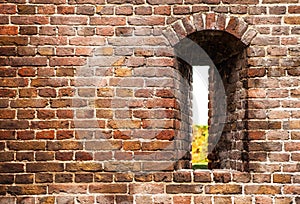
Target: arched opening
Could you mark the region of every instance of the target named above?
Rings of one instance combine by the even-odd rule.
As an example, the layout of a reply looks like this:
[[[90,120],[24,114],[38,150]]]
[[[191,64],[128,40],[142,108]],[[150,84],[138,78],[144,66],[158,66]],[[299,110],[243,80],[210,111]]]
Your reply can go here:
[[[246,45],[242,43],[239,39],[225,31],[207,30],[197,32],[193,33],[175,45],[175,49],[178,63],[178,68],[185,82],[181,84],[181,92],[189,93],[188,96],[182,97],[178,100],[182,108],[188,105],[189,109],[184,108],[183,115],[181,123],[184,128],[180,128],[187,134],[192,135],[192,118],[193,113],[192,104],[192,92],[198,87],[193,87],[193,67],[209,66],[208,93],[208,127],[209,131],[208,148],[208,169],[233,169],[243,171],[248,171],[248,143],[245,122],[245,113],[247,108],[246,87],[247,78],[245,72],[247,66],[246,53]],[[184,88],[187,84],[189,88]]]

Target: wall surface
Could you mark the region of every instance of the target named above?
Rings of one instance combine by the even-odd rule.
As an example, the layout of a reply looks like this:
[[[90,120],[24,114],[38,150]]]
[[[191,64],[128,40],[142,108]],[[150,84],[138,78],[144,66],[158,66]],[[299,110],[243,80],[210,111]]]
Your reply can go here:
[[[0,0],[0,194],[0,204],[84,204],[100,203],[111,204],[157,204],[161,203],[248,204],[300,204],[300,55],[300,0],[47,0]],[[216,65],[214,72],[222,77],[210,75],[210,106],[211,160],[211,170],[192,170],[190,162],[191,130],[191,65]],[[219,91],[223,81],[225,96]]]

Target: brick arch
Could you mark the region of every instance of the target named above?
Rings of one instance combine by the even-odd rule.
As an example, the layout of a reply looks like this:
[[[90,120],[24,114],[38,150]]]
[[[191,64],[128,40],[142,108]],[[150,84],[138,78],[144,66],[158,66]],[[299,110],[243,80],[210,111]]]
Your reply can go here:
[[[245,22],[243,18],[235,17],[237,16],[228,15],[217,13],[198,13],[193,15],[185,17],[176,21],[167,27],[163,32],[164,36],[166,37],[172,47],[178,43],[178,42],[187,36],[197,31],[206,30],[214,30],[225,31],[233,35],[239,39],[247,46],[251,43],[252,40],[257,34],[259,32],[252,28]]]
[[[248,89],[244,86],[247,77],[242,74],[246,72],[247,66],[247,60],[246,49],[258,32],[250,26],[241,18],[224,14],[212,13],[203,13],[189,16],[178,20],[165,29],[164,34],[167,39],[176,52],[181,49],[185,52],[179,54],[176,60],[175,66],[179,71],[182,77],[190,82],[192,75],[191,66],[196,65],[211,65],[210,75],[215,75],[210,79],[216,79],[217,74],[221,83],[217,83],[213,81],[209,82],[210,107],[210,111],[209,122],[210,148],[209,159],[210,159],[209,168],[214,169],[233,169],[241,171],[248,171],[249,169],[247,130],[245,129],[247,120],[243,113],[245,107],[247,110],[247,100],[242,93],[246,93]],[[191,84],[186,84],[184,80],[179,82],[179,90],[183,93],[190,93],[186,97],[182,97],[178,99],[181,108],[191,105],[189,96],[191,92]],[[202,42],[215,39],[222,51],[224,47],[219,44],[225,44],[228,49],[223,53],[214,53],[214,49],[208,49],[210,44]],[[190,44],[187,38],[202,48],[206,53],[210,60],[206,61],[205,55]],[[190,126],[190,120],[182,120],[183,127]],[[182,134],[187,134],[191,135],[191,129],[183,128]],[[219,120],[224,117],[225,119],[224,128],[219,126]],[[182,109],[183,115],[189,116],[190,110]],[[199,54],[191,55],[188,50],[196,51]],[[220,96],[224,97],[224,101],[214,100]],[[232,104],[227,108],[227,104],[236,99],[236,103]],[[225,115],[214,114],[225,111]],[[233,82],[237,79],[241,82],[237,84]],[[214,56],[221,58],[219,61]],[[221,86],[224,85],[224,91]],[[237,104],[243,104],[241,107]],[[200,40],[204,37],[204,41]]]

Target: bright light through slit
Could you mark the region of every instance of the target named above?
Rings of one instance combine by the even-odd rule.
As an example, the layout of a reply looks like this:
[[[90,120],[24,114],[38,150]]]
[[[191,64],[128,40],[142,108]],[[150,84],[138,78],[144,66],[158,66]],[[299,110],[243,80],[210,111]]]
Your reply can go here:
[[[198,125],[207,125],[208,123],[208,73],[209,67],[207,66],[194,66],[193,69],[193,124]]]

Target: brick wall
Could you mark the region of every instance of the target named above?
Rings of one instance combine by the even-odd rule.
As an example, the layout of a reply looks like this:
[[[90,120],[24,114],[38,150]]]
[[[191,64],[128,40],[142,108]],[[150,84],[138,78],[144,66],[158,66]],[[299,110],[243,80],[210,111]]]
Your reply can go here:
[[[70,203],[197,203],[267,203],[300,203],[300,159],[299,68],[300,0],[161,0],[53,0],[49,1],[37,0],[0,0],[0,97],[0,203],[49,203],[61,204]],[[210,80],[210,108],[211,158],[210,170],[190,170],[191,115],[191,66],[204,63],[200,59],[208,60],[204,64],[215,64]],[[224,85],[224,98],[218,88]],[[207,53],[194,51],[203,48]],[[224,129],[218,129],[223,121]],[[212,80],[219,75],[221,80]]]

